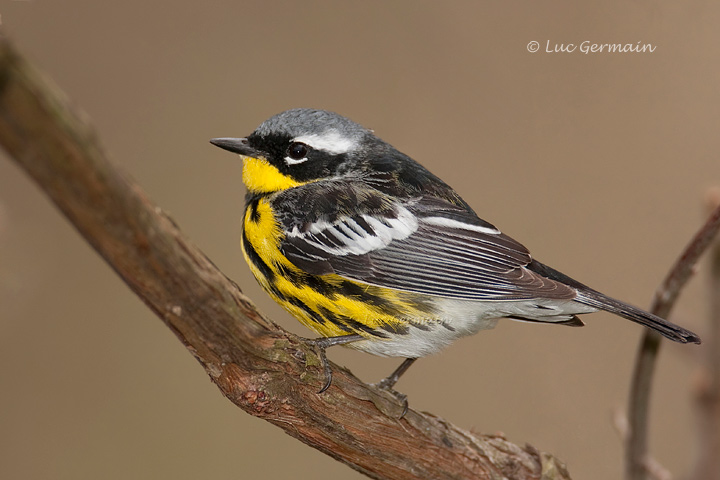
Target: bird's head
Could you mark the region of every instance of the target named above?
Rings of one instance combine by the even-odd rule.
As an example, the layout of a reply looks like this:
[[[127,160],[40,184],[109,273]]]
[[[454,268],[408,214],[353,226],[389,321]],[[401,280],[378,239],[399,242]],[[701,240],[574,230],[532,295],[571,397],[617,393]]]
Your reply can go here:
[[[243,180],[250,193],[257,194],[271,193],[322,179],[333,178],[352,173],[375,146],[386,144],[373,135],[371,131],[344,117],[328,111],[311,109],[292,109],[273,116],[264,122],[247,138],[218,138],[211,140],[212,144],[240,155],[244,159]]]

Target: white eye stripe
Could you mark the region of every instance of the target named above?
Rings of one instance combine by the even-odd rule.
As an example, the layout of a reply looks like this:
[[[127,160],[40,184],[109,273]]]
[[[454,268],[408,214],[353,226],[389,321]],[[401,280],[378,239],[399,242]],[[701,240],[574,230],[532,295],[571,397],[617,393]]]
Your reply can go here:
[[[304,162],[308,160],[308,158],[304,157],[300,159],[294,159],[288,156],[284,158],[285,163],[289,166],[299,164]]]
[[[355,149],[357,145],[357,141],[343,136],[336,130],[329,130],[321,134],[313,134],[303,135],[295,138],[291,141],[303,143],[314,149],[324,151],[333,154],[339,154],[346,153]]]

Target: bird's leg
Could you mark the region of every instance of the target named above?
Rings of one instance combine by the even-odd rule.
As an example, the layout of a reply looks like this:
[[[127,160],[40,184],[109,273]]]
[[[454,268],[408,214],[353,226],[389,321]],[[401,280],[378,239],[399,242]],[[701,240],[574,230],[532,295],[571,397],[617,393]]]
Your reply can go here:
[[[400,416],[400,418],[404,417],[408,409],[407,395],[401,393],[394,390],[393,387],[398,380],[417,359],[418,358],[406,358],[400,366],[387,377],[375,385],[379,388],[387,391],[394,395],[397,399],[403,403],[403,410]]]
[[[378,388],[386,390],[392,391],[395,384],[399,379],[418,358],[406,358],[401,365],[386,378],[382,380],[377,384]]]
[[[364,339],[361,335],[355,334],[348,335],[331,337],[325,337],[317,339],[312,339],[306,340],[307,344],[315,349],[325,373],[326,381],[324,385],[318,393],[322,393],[330,387],[332,379],[332,371],[326,356],[325,350],[329,347],[337,345],[343,345]]]

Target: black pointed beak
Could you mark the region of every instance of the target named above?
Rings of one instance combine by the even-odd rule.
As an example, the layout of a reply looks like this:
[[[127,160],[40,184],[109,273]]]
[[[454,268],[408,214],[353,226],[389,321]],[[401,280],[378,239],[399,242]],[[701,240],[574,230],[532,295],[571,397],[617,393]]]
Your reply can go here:
[[[249,146],[248,143],[247,138],[216,138],[210,140],[210,143],[225,150],[245,156],[257,158],[265,156],[261,152]]]

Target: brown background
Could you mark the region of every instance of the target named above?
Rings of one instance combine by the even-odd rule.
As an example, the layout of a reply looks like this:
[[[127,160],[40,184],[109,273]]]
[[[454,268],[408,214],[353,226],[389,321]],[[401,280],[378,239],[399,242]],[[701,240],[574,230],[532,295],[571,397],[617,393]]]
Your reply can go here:
[[[484,217],[530,247],[536,257],[605,292],[646,307],[657,283],[701,221],[703,192],[720,182],[718,163],[719,4],[715,2],[490,2],[355,2],[43,1],[0,1],[3,29],[92,118],[111,157],[137,180],[199,246],[271,316],[297,333],[308,333],[261,293],[243,262],[238,244],[244,189],[240,181],[241,161],[207,143],[211,137],[247,135],[266,117],[290,107],[310,106],[336,110],[367,126],[444,178]],[[143,306],[14,165],[0,160],[0,478],[106,479],[205,478],[361,478],[356,473],[230,405],[212,385],[201,368],[164,325]],[[611,424],[614,409],[624,407],[639,327],[607,314],[594,314],[583,330],[502,322],[497,329],[459,342],[440,355],[419,361],[398,385],[414,406],[480,432],[504,431],[514,442],[526,442],[559,455],[577,479],[616,479],[621,473],[621,443]],[[660,362],[652,411],[652,452],[678,475],[692,465],[695,421],[690,403],[694,356],[703,348],[668,345]],[[676,308],[673,319],[702,333],[706,313],[703,271]],[[386,375],[399,362],[338,349],[329,355],[369,382]],[[621,54],[544,53],[545,45],[595,43],[652,43],[655,53]],[[525,46],[535,39],[542,51],[530,54]]]

